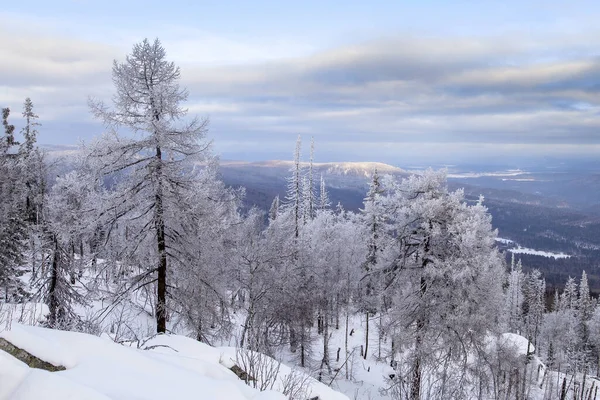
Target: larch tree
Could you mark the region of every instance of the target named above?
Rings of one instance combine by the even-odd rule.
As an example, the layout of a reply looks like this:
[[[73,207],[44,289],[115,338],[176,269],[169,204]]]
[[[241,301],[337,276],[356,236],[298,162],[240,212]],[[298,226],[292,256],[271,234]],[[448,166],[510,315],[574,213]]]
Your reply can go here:
[[[167,60],[165,50],[158,39],[152,42],[146,39],[134,45],[131,54],[127,55],[124,62],[114,61],[112,71],[113,82],[116,90],[112,109],[100,101],[90,100],[89,104],[93,114],[111,129],[91,147],[90,158],[96,160],[99,172],[105,177],[121,176],[114,188],[109,204],[100,214],[107,226],[114,226],[117,221],[131,225],[134,230],[129,244],[131,252],[147,252],[152,260],[139,281],[156,282],[156,332],[166,332],[167,326],[168,270],[177,263],[176,244],[180,237],[178,219],[186,218],[192,199],[185,194],[195,184],[194,163],[207,158],[209,145],[205,138],[208,120],[195,118],[186,119],[187,111],[181,104],[187,100],[188,92],[179,86],[180,70],[174,63]],[[117,133],[116,128],[124,128],[129,134],[121,136]]]

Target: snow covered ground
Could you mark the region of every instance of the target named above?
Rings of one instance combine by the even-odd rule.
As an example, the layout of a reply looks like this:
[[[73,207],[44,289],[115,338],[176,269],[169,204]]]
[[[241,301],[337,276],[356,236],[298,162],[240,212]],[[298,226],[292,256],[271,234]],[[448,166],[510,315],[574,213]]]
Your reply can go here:
[[[560,259],[570,258],[572,256],[561,252],[557,253],[532,249],[520,246],[519,244],[509,239],[503,238],[495,238],[496,242],[500,243],[507,246],[513,246],[515,247],[510,247],[506,250],[514,254],[522,254],[533,255],[551,258]]]
[[[47,399],[87,399],[91,400],[102,399],[176,399],[281,400],[288,398],[276,390],[260,391],[247,385],[229,369],[233,364],[230,349],[214,348],[186,337],[174,335],[161,335],[135,346],[117,344],[107,337],[99,337],[81,333],[61,331],[23,325],[14,323],[11,328],[0,333],[1,337],[45,361],[66,367],[64,371],[52,372],[31,368],[4,352],[0,351],[0,399],[28,400]],[[307,382],[309,396],[317,396],[323,400],[345,400],[349,398],[310,378]],[[291,370],[285,366],[280,372],[283,378]]]
[[[133,293],[131,299],[105,313],[106,302],[100,298],[93,299],[88,307],[77,310],[83,315],[89,315],[101,322],[101,328],[105,333],[100,337],[80,333],[51,330],[30,325],[39,325],[49,310],[38,302],[21,305],[0,304],[0,337],[52,364],[66,366],[66,371],[50,372],[31,368],[0,350],[0,399],[187,399],[287,399],[281,392],[289,389],[290,382],[300,382],[305,389],[302,400],[318,396],[320,400],[375,399],[391,399],[386,389],[390,386],[389,375],[396,373],[389,364],[390,337],[379,338],[377,330],[378,316],[370,319],[369,351],[366,358],[360,356],[365,347],[365,314],[351,314],[348,320],[348,340],[346,353],[346,329],[343,314],[338,329],[330,327],[330,371],[326,368],[320,373],[323,344],[323,336],[313,331],[313,341],[307,368],[291,367],[298,364],[298,353],[291,353],[285,345],[275,356],[280,361],[261,355],[269,370],[277,370],[277,378],[269,382],[259,379],[248,386],[229,369],[233,364],[243,364],[242,354],[234,348],[236,333],[211,347],[184,336],[174,335],[162,335],[139,341],[125,341],[129,337],[148,337],[154,328],[154,321],[142,298]],[[560,389],[565,374],[547,370],[535,355],[532,370],[536,369],[537,384],[530,389],[529,398],[536,400],[550,398]],[[517,354],[527,354],[528,341],[524,338],[514,334],[505,334],[500,337],[502,344],[514,344]],[[568,376],[568,391],[573,392],[577,381]],[[236,312],[234,326],[240,327],[244,316]],[[587,388],[594,382],[588,377]],[[512,245],[511,240],[499,239]]]
[[[564,253],[555,253],[537,250],[522,247],[518,246],[520,247],[508,249],[511,253],[518,254],[522,254],[533,255],[551,258],[558,259],[562,259],[569,258],[572,256]]]

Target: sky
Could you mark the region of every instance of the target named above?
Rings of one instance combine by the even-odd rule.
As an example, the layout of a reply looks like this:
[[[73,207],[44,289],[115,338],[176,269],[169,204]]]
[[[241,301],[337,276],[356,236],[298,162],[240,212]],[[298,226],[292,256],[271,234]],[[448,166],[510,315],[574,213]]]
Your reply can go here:
[[[291,158],[298,134],[307,142],[314,136],[317,161],[376,161],[399,165],[419,163],[483,163],[514,159],[553,157],[590,158],[600,153],[600,1],[511,0],[499,1],[476,0],[314,1],[159,1],[25,0],[0,6],[0,105],[12,107],[12,123],[22,127],[20,113],[24,99],[30,96],[41,121],[39,144],[76,144],[99,135],[105,128],[91,117],[87,104],[89,97],[110,101],[114,92],[111,79],[112,61],[122,61],[135,43],[147,38],[160,38],[169,58],[181,68],[181,83],[190,93],[187,105],[191,114],[209,118],[215,153],[224,159],[257,160]]]

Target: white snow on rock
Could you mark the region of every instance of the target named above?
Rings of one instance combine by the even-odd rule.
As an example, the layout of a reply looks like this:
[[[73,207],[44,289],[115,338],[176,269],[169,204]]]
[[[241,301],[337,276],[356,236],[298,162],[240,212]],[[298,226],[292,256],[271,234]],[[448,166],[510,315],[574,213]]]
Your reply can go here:
[[[10,331],[1,332],[0,336],[45,361],[66,366],[66,371],[51,372],[30,368],[10,355],[0,351],[0,399],[32,400],[99,399],[171,399],[286,400],[286,395],[271,391],[260,392],[248,386],[227,368],[232,363],[226,349],[216,349],[186,337],[171,335],[161,335],[135,346],[120,345],[107,339],[81,333],[61,331],[17,324],[13,324]],[[316,381],[312,382],[312,392],[320,394],[322,400],[349,400],[346,396],[338,393]]]
[[[520,335],[513,333],[504,333],[500,335],[499,341],[501,345],[505,346],[509,346],[514,349],[520,355],[526,355],[535,351],[535,347],[530,343],[528,339]]]

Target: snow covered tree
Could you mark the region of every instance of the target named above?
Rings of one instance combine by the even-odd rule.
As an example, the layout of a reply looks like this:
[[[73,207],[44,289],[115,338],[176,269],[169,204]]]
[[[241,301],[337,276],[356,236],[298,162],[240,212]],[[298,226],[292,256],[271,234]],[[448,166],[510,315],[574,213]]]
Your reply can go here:
[[[4,134],[3,135],[1,144],[0,149],[3,155],[6,155],[9,149],[16,144],[19,143],[15,142],[14,135],[15,126],[9,123],[8,120],[10,113],[10,108],[2,108],[2,122],[4,130]]]
[[[382,267],[382,262],[381,258],[384,250],[385,230],[384,224],[385,218],[385,212],[381,197],[383,191],[376,168],[373,174],[368,193],[364,201],[364,207],[361,211],[365,232],[367,255],[362,267],[364,276],[361,279],[360,292],[358,298],[360,310],[365,313],[366,330],[365,331],[365,344],[363,356],[367,360],[369,344],[369,320],[378,310],[379,306],[380,286],[376,275],[377,269]]]
[[[10,112],[9,108],[3,108],[2,115],[4,133],[0,139],[0,290],[3,294],[4,301],[21,298],[23,294],[23,288],[18,278],[21,273],[19,269],[24,260],[23,253],[26,247],[27,232],[23,206],[21,201],[23,189],[22,180],[20,176],[19,160],[12,150],[15,144],[14,137],[14,125],[8,123],[8,119]]]
[[[514,254],[512,254],[511,263],[511,270],[508,276],[508,285],[505,297],[505,304],[507,328],[508,332],[516,333],[519,334],[522,326],[522,317],[524,297],[523,292],[524,275],[522,269],[521,259],[515,265],[515,259]]]
[[[186,212],[188,217],[171,221],[173,229],[179,236],[171,242],[170,253],[175,254],[177,263],[172,263],[169,295],[173,299],[171,307],[173,325],[181,321],[197,340],[211,344],[216,339],[230,338],[232,324],[229,303],[229,295],[234,289],[231,279],[232,271],[240,267],[236,255],[236,232],[242,222],[238,212],[243,192],[225,187],[224,183],[217,179],[217,167],[214,163],[208,168],[203,169],[189,194],[189,208]]]
[[[574,278],[569,277],[565,285],[563,292],[560,297],[559,304],[559,310],[576,310],[578,305],[578,291],[577,284]]]
[[[579,292],[578,307],[580,318],[582,322],[589,320],[593,312],[593,304],[592,299],[590,293],[588,281],[586,272],[583,270],[579,286]]]
[[[314,165],[314,138],[311,138],[310,157],[309,165],[308,174],[305,184],[303,196],[304,196],[305,207],[305,213],[308,219],[312,219],[315,215],[316,205],[316,199],[314,186],[314,173],[313,169]]]
[[[44,164],[44,156],[40,151],[36,144],[38,132],[36,128],[42,124],[37,121],[39,117],[33,112],[33,104],[30,98],[26,98],[23,108],[23,116],[25,120],[25,125],[21,132],[24,138],[24,142],[20,146],[19,151],[22,174],[26,189],[25,194],[25,209],[27,221],[32,224],[39,224],[42,213],[43,203],[46,187],[46,170]]]
[[[538,338],[543,320],[545,309],[545,299],[546,285],[541,273],[539,270],[535,269],[526,275],[524,280],[523,291],[524,303],[523,312],[525,331],[523,335],[527,337],[533,344],[536,348],[538,343]]]
[[[294,235],[296,239],[300,237],[300,231],[301,219],[303,214],[302,205],[303,207],[302,194],[302,179],[301,150],[301,138],[299,135],[296,142],[294,154],[294,158],[292,170],[291,169],[292,174],[288,179],[287,191],[285,201],[285,206],[292,210],[293,219]]]
[[[589,320],[586,323],[589,336],[590,344],[590,353],[594,354],[594,361],[596,365],[596,376],[600,375],[600,306],[597,305],[593,310]]]
[[[273,201],[269,210],[269,220],[272,221],[276,219],[278,215],[279,211],[280,203],[279,195],[277,195],[273,200]]]
[[[167,312],[168,275],[171,267],[178,265],[177,242],[182,238],[176,229],[181,219],[187,217],[193,198],[186,195],[195,182],[194,162],[204,160],[208,155],[209,142],[204,141],[208,121],[197,119],[185,119],[187,110],[181,106],[188,96],[188,91],[179,87],[180,71],[173,62],[167,61],[165,50],[157,38],[153,43],[146,39],[142,42],[135,44],[131,53],[123,62],[114,61],[112,72],[116,93],[113,98],[113,110],[102,102],[90,100],[92,113],[112,129],[93,145],[90,151],[91,158],[96,160],[98,171],[105,177],[119,177],[107,205],[99,214],[107,226],[113,226],[119,221],[135,230],[130,237],[129,249],[133,253],[145,252],[150,262],[139,281],[156,282],[156,332],[166,332]],[[114,129],[120,127],[126,129],[131,134],[120,136]]]
[[[321,173],[320,181],[319,202],[319,210],[323,211],[331,207],[331,204],[323,175]]]
[[[428,170],[420,176],[412,176],[399,183],[392,180],[386,183],[389,204],[394,206],[390,216],[395,232],[395,257],[384,272],[389,283],[387,291],[394,296],[393,313],[401,331],[400,344],[405,355],[397,370],[401,378],[395,381],[406,388],[404,395],[411,399],[422,399],[424,386],[433,398],[446,398],[451,391],[454,397],[467,396],[466,371],[458,366],[467,363],[471,352],[483,346],[489,331],[493,331],[498,321],[497,311],[502,301],[503,260],[495,245],[496,232],[492,229],[491,218],[481,200],[473,205],[466,204],[461,190],[449,192],[446,186],[445,172],[435,172]]]

